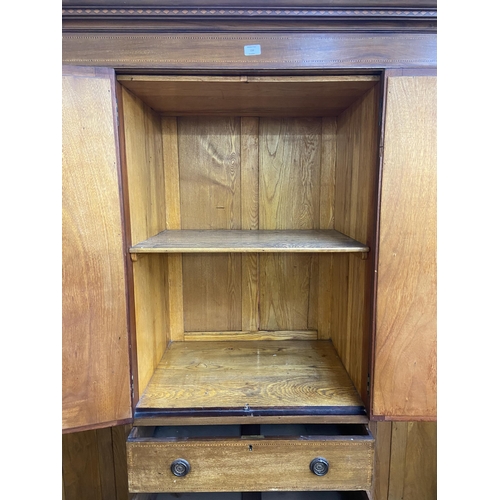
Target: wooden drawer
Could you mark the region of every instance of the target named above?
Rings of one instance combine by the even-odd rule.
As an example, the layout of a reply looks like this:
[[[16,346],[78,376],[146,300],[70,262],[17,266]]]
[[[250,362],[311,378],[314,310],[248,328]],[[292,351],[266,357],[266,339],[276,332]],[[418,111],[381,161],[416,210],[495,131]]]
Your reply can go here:
[[[278,491],[333,490],[369,490],[371,486],[374,449],[374,439],[365,425],[318,425],[211,426],[173,427],[137,427],[132,430],[127,443],[129,486],[130,492],[232,492],[273,490]],[[322,459],[328,463],[328,471],[323,475],[316,475],[311,469],[311,463],[316,459]],[[179,470],[189,467],[189,472],[183,476],[175,476],[171,469],[172,464],[179,460]],[[320,470],[324,462],[318,461]]]

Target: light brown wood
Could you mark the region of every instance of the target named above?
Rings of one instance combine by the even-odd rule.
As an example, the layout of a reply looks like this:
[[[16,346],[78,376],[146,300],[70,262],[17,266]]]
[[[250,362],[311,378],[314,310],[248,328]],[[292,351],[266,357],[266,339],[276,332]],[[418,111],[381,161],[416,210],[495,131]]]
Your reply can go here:
[[[390,476],[391,450],[392,422],[377,422],[371,421],[369,427],[375,440],[375,453],[374,474],[372,488],[372,496],[374,500],[387,500]]]
[[[394,77],[388,79],[386,120],[381,202],[375,352],[373,414],[395,419],[402,418],[436,418],[436,77]]]
[[[259,141],[259,119],[255,117],[241,117],[241,183],[242,187],[241,194],[241,230],[259,230]],[[259,330],[259,258],[256,254],[244,254],[242,258],[242,330]]]
[[[287,77],[214,77],[206,76],[194,77],[150,76],[124,75],[119,77],[119,81],[152,108],[159,112],[174,116],[193,115],[282,116],[336,116],[351,105],[377,82],[380,77],[371,75],[353,77],[349,76]]]
[[[375,464],[375,478],[373,494],[373,500],[418,500],[422,499],[437,500],[437,426],[435,422],[374,422],[369,426],[376,431]]]
[[[134,263],[134,286],[135,308],[137,356],[138,380],[133,384],[140,395],[144,389],[162,357],[168,343],[167,292],[167,263],[162,255],[147,255]]]
[[[363,406],[360,399],[329,341],[284,341],[208,342],[185,342],[171,343],[137,406],[138,409],[157,408],[173,409],[180,408],[200,409],[219,408],[277,408],[290,407],[297,408],[316,407],[329,408],[346,406],[351,407]]]
[[[431,500],[437,500],[437,425],[433,422],[407,422],[406,453],[403,496],[404,500],[418,500],[423,498]]]
[[[166,214],[165,186],[163,160],[162,123],[160,117],[124,88],[122,95],[125,152],[127,160],[128,192],[130,211],[130,223],[132,243],[140,241],[158,233],[165,228]],[[138,380],[134,382],[134,389],[141,393],[146,386],[165,350],[169,339],[168,319],[167,315],[168,281],[167,261],[161,256],[150,255],[133,263],[133,271]]]
[[[321,120],[308,118],[261,118],[259,130],[259,230],[310,230],[319,228],[319,185],[321,150]],[[260,287],[260,328],[267,330],[285,330],[308,329],[310,323],[309,318],[310,290],[315,281],[312,277],[314,270],[312,255],[274,255],[260,255],[259,279]]]
[[[407,424],[403,422],[394,422],[392,425],[391,450],[391,458],[390,471],[391,483],[389,488],[388,497],[389,499],[404,498],[404,474],[406,462],[407,440]]]
[[[202,255],[183,255],[184,325],[185,331],[212,331],[241,330],[241,255],[235,254],[206,254]]]
[[[369,247],[335,230],[252,230],[248,231],[238,230],[188,230],[184,229],[179,231],[166,230],[142,242],[138,243],[130,248],[130,253],[256,253],[315,253],[319,252],[354,253],[369,252]]]
[[[130,222],[132,245],[152,236],[165,229],[166,214],[165,209],[165,201],[162,134],[161,118],[147,106],[125,89],[123,89],[122,98],[124,129],[125,154],[127,159],[128,195],[130,210]]]
[[[63,194],[62,209],[62,308],[63,312],[62,341],[62,422],[64,430],[82,427],[101,426],[114,421],[131,418],[129,346],[127,319],[125,269],[116,139],[117,124],[112,71],[89,69],[86,75],[73,76],[71,68],[66,68],[62,83],[63,156],[62,179]]]
[[[335,177],[337,138],[337,119],[325,116],[322,120],[322,127],[320,193],[320,230],[334,230],[335,190]],[[323,339],[331,338],[333,326],[331,319],[331,312],[334,307],[335,297],[333,293],[333,285],[331,267],[334,261],[331,255],[318,255],[318,278],[317,283],[312,285],[312,290],[316,288],[318,309],[317,318],[318,338]]]
[[[180,195],[179,170],[178,143],[177,120],[172,117],[162,117],[163,159],[165,176],[166,218],[165,227],[169,230],[181,230]],[[167,290],[169,331],[169,338],[173,341],[183,341],[184,323],[182,273],[182,256],[178,254],[168,255],[168,286]]]
[[[337,119],[337,150],[335,192],[335,229],[373,248],[375,244],[375,227],[376,191],[378,176],[378,145],[379,89],[376,85]],[[335,300],[331,318],[332,326],[332,340],[341,359],[363,400],[368,404],[367,386],[371,336],[372,332],[371,318],[373,277],[373,257],[370,253],[368,260],[350,256],[334,256],[331,268]]]
[[[365,490],[370,488],[373,465],[374,439],[369,435],[361,435],[337,436],[314,436],[278,438],[255,436],[216,439],[212,438],[129,438],[127,445],[130,490],[134,492],[147,491],[153,492],[170,491],[253,491],[272,490],[276,491],[315,490]],[[329,463],[329,472],[319,478],[309,470],[310,461],[316,457],[324,457]],[[189,461],[191,471],[184,477],[176,477],[169,470],[170,463],[179,458]]]
[[[241,209],[240,120],[234,117],[183,117],[178,119],[179,160],[181,205],[181,229],[241,229]],[[184,331],[229,330],[241,330],[241,255],[237,254],[227,255],[183,255],[183,263]]]
[[[318,332],[315,330],[291,331],[265,331],[261,330],[255,331],[251,331],[241,330],[243,331],[221,332],[185,332],[184,337],[185,341],[205,341],[209,340],[214,341],[232,341],[265,340],[318,340]]]

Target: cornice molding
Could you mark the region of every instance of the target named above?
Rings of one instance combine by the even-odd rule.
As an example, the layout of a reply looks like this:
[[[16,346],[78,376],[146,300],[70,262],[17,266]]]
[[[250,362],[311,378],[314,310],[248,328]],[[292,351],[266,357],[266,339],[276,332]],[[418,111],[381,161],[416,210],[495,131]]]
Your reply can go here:
[[[73,19],[78,18],[91,19],[102,18],[106,19],[113,18],[119,19],[128,18],[183,18],[187,19],[200,18],[270,18],[294,19],[301,18],[360,19],[437,19],[437,9],[396,9],[392,8],[364,9],[309,9],[275,8],[271,9],[261,8],[157,8],[106,8],[72,7],[62,9],[63,19]]]

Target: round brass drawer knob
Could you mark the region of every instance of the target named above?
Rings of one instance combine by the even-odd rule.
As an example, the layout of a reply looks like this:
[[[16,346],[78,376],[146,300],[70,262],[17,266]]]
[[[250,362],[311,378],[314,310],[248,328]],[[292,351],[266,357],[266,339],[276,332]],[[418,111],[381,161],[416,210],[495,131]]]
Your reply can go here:
[[[314,474],[318,476],[322,476],[326,475],[329,469],[329,464],[327,460],[323,458],[319,457],[318,457],[314,459],[313,459],[310,464],[310,469]]]
[[[172,462],[171,467],[171,471],[175,476],[180,477],[186,476],[189,472],[190,470],[190,466],[189,462],[183,459],[177,459]]]

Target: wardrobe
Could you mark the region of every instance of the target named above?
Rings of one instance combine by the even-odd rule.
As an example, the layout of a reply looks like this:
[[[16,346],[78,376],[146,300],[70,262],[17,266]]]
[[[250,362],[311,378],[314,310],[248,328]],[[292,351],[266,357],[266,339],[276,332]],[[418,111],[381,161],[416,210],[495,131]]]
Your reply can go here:
[[[327,2],[267,2],[263,4],[151,1],[146,5],[126,1],[74,2],[63,2],[63,433],[133,424],[127,443],[128,489],[138,497],[228,498],[369,498],[374,474],[376,436],[369,430],[375,421],[435,421],[436,407],[436,9],[430,2]]]

